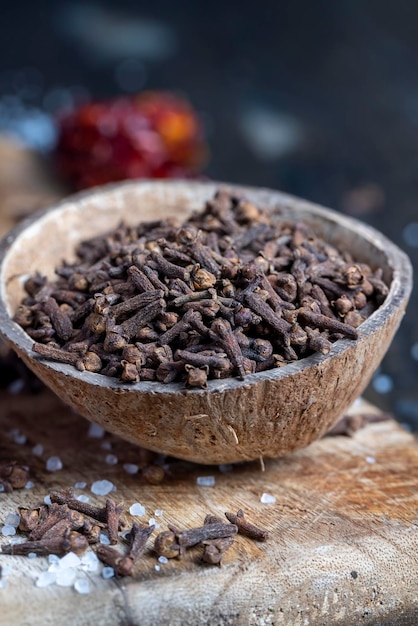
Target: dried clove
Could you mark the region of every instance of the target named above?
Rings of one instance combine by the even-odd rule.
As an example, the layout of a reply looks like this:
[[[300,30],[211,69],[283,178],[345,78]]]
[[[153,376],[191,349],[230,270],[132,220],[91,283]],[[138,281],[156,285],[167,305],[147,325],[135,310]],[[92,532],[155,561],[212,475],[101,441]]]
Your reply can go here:
[[[225,512],[225,515],[231,524],[235,524],[238,530],[238,533],[245,535],[250,538],[255,540],[262,541],[266,541],[269,535],[268,531],[264,530],[249,522],[245,517],[242,509],[238,509],[237,515],[229,512]]]

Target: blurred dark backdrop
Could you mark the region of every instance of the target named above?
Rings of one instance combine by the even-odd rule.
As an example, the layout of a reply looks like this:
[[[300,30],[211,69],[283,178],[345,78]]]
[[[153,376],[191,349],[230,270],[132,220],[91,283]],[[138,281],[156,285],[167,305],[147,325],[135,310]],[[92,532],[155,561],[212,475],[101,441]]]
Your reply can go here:
[[[102,2],[40,0],[2,3],[0,10],[0,128],[11,130],[39,149],[49,150],[55,134],[48,114],[85,98],[112,95],[144,89],[174,90],[186,95],[204,120],[211,153],[207,174],[216,179],[279,188],[348,213],[376,227],[400,245],[418,268],[418,3],[413,0],[393,2],[382,0],[267,0],[262,3],[213,0],[208,3],[176,2],[167,0]],[[400,421],[418,428],[418,325],[415,320],[418,295],[414,292],[403,325],[365,396],[383,408],[394,411]]]

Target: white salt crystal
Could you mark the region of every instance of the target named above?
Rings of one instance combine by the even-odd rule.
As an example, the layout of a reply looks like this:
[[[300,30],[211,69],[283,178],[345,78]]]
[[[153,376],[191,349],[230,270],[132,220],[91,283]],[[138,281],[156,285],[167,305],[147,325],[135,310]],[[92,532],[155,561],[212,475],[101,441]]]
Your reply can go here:
[[[137,502],[133,504],[132,504],[129,510],[130,514],[134,516],[142,516],[145,514],[146,510],[144,506],[141,503]]]
[[[35,583],[37,587],[46,587],[56,582],[56,575],[54,572],[44,571],[38,577]]]
[[[103,480],[96,481],[92,484],[91,489],[92,493],[96,495],[103,496],[107,495],[112,491],[114,486],[113,483],[105,479]]]
[[[50,472],[60,471],[63,467],[62,461],[61,461],[60,457],[56,456],[51,456],[53,457],[48,458],[46,464],[46,470]]]
[[[105,441],[101,444],[101,448],[104,450],[110,450],[112,449],[112,445],[110,441]]]
[[[27,489],[31,489],[35,486],[34,485],[33,481],[29,481],[25,484],[24,488]]]
[[[107,456],[106,454],[105,460],[106,464],[111,465],[116,465],[118,462],[118,457],[113,454],[108,454]]]
[[[129,474],[134,474],[138,473],[139,469],[138,465],[134,464],[127,463],[123,465],[123,467],[124,471]]]
[[[54,554],[50,554],[49,556],[48,554],[48,562],[51,564],[59,564],[61,558]]]
[[[1,574],[2,572],[2,577],[7,576],[11,574],[13,570],[12,566],[3,565],[2,567]]]
[[[88,434],[87,432],[88,437],[93,438],[101,438],[105,435],[105,430],[97,424],[92,423],[89,425]]]
[[[157,517],[161,517],[163,514],[163,510],[159,509],[157,509],[154,511],[154,515]]]
[[[18,544],[24,543],[27,540],[23,537],[19,536],[13,536],[9,541],[9,543],[13,545]]]
[[[220,464],[218,467],[219,471],[222,473],[227,473],[232,471],[233,469],[233,465],[231,464]]]
[[[156,564],[154,567],[155,571],[158,571],[156,572],[160,571],[161,568],[160,565]]]
[[[36,444],[32,449],[32,453],[37,456],[41,456],[43,454],[44,450],[43,445],[41,444]]]
[[[86,579],[76,579],[74,583],[74,589],[80,594],[89,594],[90,592],[90,584],[88,580]]]
[[[26,435],[19,433],[15,435],[13,439],[14,443],[18,444],[19,445],[23,445],[26,443],[27,439]]]
[[[51,505],[52,503],[51,499],[49,494],[44,497],[44,503],[48,505]]]
[[[7,388],[8,393],[12,395],[16,395],[20,393],[24,388],[24,383],[23,379],[17,379],[11,382]]]
[[[164,564],[168,563],[168,558],[164,556],[159,556],[158,559],[159,563]]]
[[[0,492],[4,492],[5,490],[4,485],[2,484],[0,484]]]
[[[377,461],[376,460],[375,458],[371,456],[367,456],[365,460],[366,460],[367,463],[373,464]]]
[[[81,482],[77,482],[74,484],[74,488],[79,489],[84,489],[87,485],[87,483],[83,481],[79,481]]]
[[[154,518],[150,518],[148,522],[149,526],[155,526],[155,528],[159,528],[160,526],[156,521]]]
[[[85,503],[89,502],[90,498],[87,495],[81,494],[76,497],[77,500]]]
[[[20,521],[20,514],[10,513],[6,516],[5,523],[6,525],[10,525],[16,527],[19,525]]]
[[[67,587],[71,586],[74,584],[77,574],[75,569],[69,567],[65,569],[60,569],[56,574],[56,583],[58,586]]]
[[[209,487],[213,487],[215,484],[215,477],[213,476],[198,476],[196,480],[197,485],[202,486]]]
[[[5,524],[2,528],[1,531],[3,536],[11,536],[16,534],[16,528],[13,526],[9,524]]]
[[[31,552],[27,554],[28,558],[32,559],[37,558],[37,554],[35,552]]]
[[[102,577],[105,579],[109,579],[113,577],[114,575],[114,569],[111,567],[107,566],[103,568],[102,573]]]
[[[81,560],[80,557],[73,552],[68,552],[64,557],[60,558],[59,562],[59,566],[60,570],[77,567],[81,564]]]
[[[2,589],[6,588],[7,584],[7,581],[2,578],[1,580],[0,578],[0,589]]]
[[[88,572],[97,572],[100,562],[97,556],[94,552],[90,550],[84,553],[81,557],[81,570]]]
[[[104,545],[110,545],[110,540],[108,536],[104,533],[102,533],[104,532],[100,533],[99,538],[100,543]]]
[[[266,493],[263,493],[260,499],[260,501],[264,504],[272,504],[276,502],[276,498],[270,494]]]

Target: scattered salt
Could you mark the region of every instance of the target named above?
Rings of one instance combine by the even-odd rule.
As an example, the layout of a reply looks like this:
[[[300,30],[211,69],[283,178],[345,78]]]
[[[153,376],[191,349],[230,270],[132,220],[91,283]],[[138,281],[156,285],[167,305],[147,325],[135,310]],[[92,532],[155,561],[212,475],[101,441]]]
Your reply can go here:
[[[114,486],[113,483],[105,479],[103,480],[96,481],[91,485],[91,490],[95,495],[104,496],[108,494],[112,491]]]
[[[51,456],[53,457],[48,458],[46,464],[46,470],[50,472],[60,471],[63,467],[62,461],[61,461],[60,457],[56,456]]]
[[[1,571],[2,577],[7,576],[11,574],[13,570],[12,566],[3,565]]]
[[[24,379],[17,379],[13,381],[12,381],[7,388],[8,393],[12,395],[16,395],[22,392],[24,388],[25,384],[23,380]]]
[[[110,441],[105,441],[101,444],[101,448],[104,450],[108,450],[108,451],[112,449],[112,445]]]
[[[97,424],[92,423],[89,425],[88,434],[87,432],[88,437],[93,438],[101,438],[105,435],[105,430]]]
[[[109,579],[113,577],[114,575],[114,569],[111,567],[106,566],[106,567],[103,568],[102,573],[102,577],[105,579]]]
[[[24,543],[26,540],[24,537],[20,536],[13,536],[9,541],[9,543],[13,545],[18,544]]]
[[[13,526],[9,524],[6,524],[2,527],[1,532],[3,536],[11,536],[16,534],[16,528]]]
[[[371,456],[367,456],[365,460],[366,460],[367,463],[373,464],[377,461],[376,460],[375,458]]]
[[[25,484],[24,488],[27,489],[31,489],[35,486],[34,485],[33,481],[29,481]]]
[[[156,564],[154,567],[155,571],[158,571],[156,572],[160,571],[161,568],[160,565]]]
[[[157,517],[161,517],[163,514],[163,510],[159,509],[157,509],[154,511],[154,515]]]
[[[10,513],[6,516],[5,523],[6,525],[10,525],[16,527],[19,525],[20,521],[20,515],[18,514]]]
[[[21,378],[17,378],[17,379],[10,383],[11,384],[7,387],[7,391],[14,396],[15,396],[22,391],[25,387],[25,381]]]
[[[54,572],[44,571],[38,577],[35,583],[37,587],[46,587],[56,582],[56,575]]]
[[[54,554],[50,554],[48,557],[48,562],[51,564],[59,564],[61,558]]]
[[[44,497],[44,503],[48,505],[51,505],[52,503],[51,499],[49,494]]]
[[[231,464],[220,464],[218,467],[218,468],[221,473],[225,473],[230,472],[233,470],[233,465]]]
[[[81,482],[77,482],[74,484],[74,488],[79,489],[84,489],[87,485],[87,483],[83,481],[79,481]]]
[[[97,556],[94,552],[90,550],[84,553],[81,557],[81,566],[80,566],[83,571],[90,572],[95,572],[98,570],[100,562]]]
[[[56,585],[63,587],[68,587],[73,585],[76,579],[77,574],[75,569],[70,567],[65,569],[60,569],[56,574]]]
[[[79,556],[73,552],[68,552],[64,557],[60,558],[59,562],[59,566],[60,570],[66,569],[69,568],[77,567],[81,564],[81,560]]]
[[[198,476],[196,480],[197,485],[202,486],[209,487],[213,487],[215,484],[215,477],[213,476]]]
[[[13,439],[14,443],[18,444],[19,445],[23,445],[26,443],[27,439],[26,435],[19,433],[15,435]]]
[[[90,584],[88,580],[86,579],[76,579],[74,583],[74,589],[80,594],[89,594],[90,592]]]
[[[104,533],[102,533],[104,532],[100,533],[99,538],[100,543],[104,545],[110,545],[110,540],[108,536]]]
[[[3,579],[0,579],[0,589],[2,589],[6,588],[7,584],[7,581]]]
[[[260,499],[260,501],[264,504],[272,504],[276,502],[276,498],[273,496],[267,493],[263,493]]]
[[[146,510],[144,506],[141,503],[137,502],[133,504],[132,504],[129,510],[130,514],[134,516],[142,516],[145,514]]]
[[[37,554],[35,552],[31,552],[27,554],[28,558],[32,559],[37,558]]]
[[[155,526],[155,528],[159,528],[160,527],[160,523],[159,525],[154,518],[150,518],[148,522],[149,526]]]
[[[89,502],[90,499],[87,495],[81,494],[76,497],[76,498],[78,501],[86,503]]]
[[[43,454],[44,450],[43,445],[41,444],[36,444],[32,449],[32,453],[36,456],[40,456]]]
[[[106,454],[105,460],[106,464],[111,465],[116,465],[118,462],[118,457],[113,454],[108,454],[107,456]]]
[[[2,484],[0,484],[0,492],[4,492],[5,490],[4,485]]]
[[[138,473],[139,469],[138,465],[134,464],[127,463],[123,465],[123,467],[124,471],[129,474],[134,474]]]
[[[168,558],[164,556],[159,556],[158,559],[159,563],[164,564],[168,563]]]

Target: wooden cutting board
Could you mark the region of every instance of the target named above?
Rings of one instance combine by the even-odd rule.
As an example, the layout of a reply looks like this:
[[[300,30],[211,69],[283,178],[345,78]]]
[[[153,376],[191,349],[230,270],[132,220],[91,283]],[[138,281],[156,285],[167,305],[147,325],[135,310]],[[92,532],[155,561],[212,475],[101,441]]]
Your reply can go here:
[[[156,519],[164,531],[169,523],[181,528],[200,526],[206,513],[218,514],[243,508],[249,519],[269,530],[271,539],[261,545],[239,535],[221,567],[201,564],[199,549],[188,552],[183,560],[174,559],[156,569],[158,563],[152,551],[152,540],[134,578],[104,580],[99,573],[89,574],[91,594],[81,596],[72,588],[35,586],[35,578],[49,566],[46,558],[0,556],[0,565],[13,566],[5,588],[0,590],[0,625],[90,624],[137,626],[205,624],[327,625],[380,624],[391,625],[418,624],[418,447],[415,438],[392,420],[369,425],[351,437],[328,437],[284,459],[266,460],[264,472],[257,463],[245,463],[228,470],[167,459],[166,475],[161,485],[149,485],[140,474],[128,475],[122,464],[143,462],[145,456],[139,449],[108,434],[99,439],[88,436],[89,423],[63,406],[49,391],[36,395],[11,395],[0,391],[0,459],[15,459],[30,466],[35,487],[0,495],[0,523],[19,506],[37,506],[52,488],[68,487],[85,480],[87,487],[76,492],[88,494],[92,502],[101,503],[105,498],[92,495],[89,488],[95,480],[107,478],[118,488],[113,497],[125,500],[127,511],[133,502],[142,502],[147,514],[138,520],[146,523],[158,508],[164,513]],[[45,460],[54,454],[62,458],[63,470],[53,473],[45,471]],[[210,488],[196,485],[198,476],[213,476],[216,484]],[[276,497],[275,503],[262,505],[260,498],[264,492]],[[27,439],[25,444],[15,444],[16,427]],[[107,465],[104,459],[109,452],[119,459],[116,465]],[[32,447],[41,443],[45,451],[41,457],[33,455]],[[371,410],[359,403],[354,411]],[[126,519],[130,524],[133,518],[127,513]],[[1,536],[0,544],[9,540]]]

